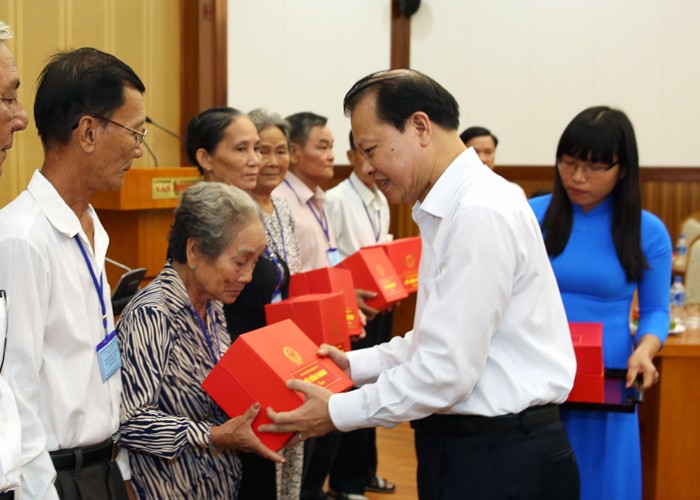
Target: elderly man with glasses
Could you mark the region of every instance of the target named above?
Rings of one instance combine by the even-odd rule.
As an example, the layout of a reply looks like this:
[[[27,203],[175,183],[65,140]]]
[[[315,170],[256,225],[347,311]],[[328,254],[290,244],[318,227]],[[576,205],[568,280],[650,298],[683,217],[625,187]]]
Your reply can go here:
[[[21,424],[13,392],[3,377],[5,360],[7,336],[7,298],[6,293],[3,288],[0,292],[0,500],[12,500],[20,485],[21,461]],[[19,75],[11,52],[5,41],[14,37],[10,27],[0,20],[0,99],[2,103],[0,107],[0,176],[2,172],[2,166],[13,143],[14,132],[27,128],[28,116],[17,97],[19,83]],[[0,266],[11,266],[9,262],[1,261]],[[4,285],[0,280],[0,289]]]
[[[6,377],[15,394],[22,424],[22,455],[24,459],[21,481],[22,499],[85,498],[126,498],[127,493],[121,473],[113,460],[115,453],[114,437],[118,430],[121,389],[120,356],[114,328],[109,289],[104,270],[109,238],[89,202],[97,192],[120,189],[133,160],[140,157],[146,117],[143,95],[146,87],[132,69],[114,56],[89,48],[56,54],[40,75],[34,110],[35,121],[46,154],[41,169],[35,172],[26,190],[0,212],[0,262],[12,264],[0,266],[0,281],[11,299],[8,315],[9,332],[22,335],[8,335]]]

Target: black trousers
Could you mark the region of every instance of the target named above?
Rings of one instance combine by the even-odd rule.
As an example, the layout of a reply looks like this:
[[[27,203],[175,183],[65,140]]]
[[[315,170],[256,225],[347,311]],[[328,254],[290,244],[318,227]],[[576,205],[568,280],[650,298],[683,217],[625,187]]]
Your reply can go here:
[[[238,494],[238,500],[276,500],[276,470],[275,463],[254,453],[239,452],[238,455],[242,465],[242,479]]]
[[[126,500],[127,496],[123,479],[116,462],[107,461],[65,471],[57,471],[55,486],[59,497],[63,500]]]
[[[317,500],[325,498],[325,494],[323,488],[325,481],[331,469],[336,453],[341,434],[338,430],[320,437],[307,440],[304,443],[304,452],[303,473],[301,487],[301,500]]]
[[[86,447],[67,450],[61,450],[50,453],[57,475],[54,485],[61,500],[127,500],[127,495],[123,479],[116,462],[112,460],[115,455],[114,445],[110,439],[102,443]]]
[[[341,434],[340,441],[333,466],[330,473],[329,485],[332,490],[346,493],[363,494],[368,484],[376,475],[377,465],[376,430],[372,428],[366,428]],[[393,310],[380,314],[365,326],[366,337],[352,345],[353,350],[374,346],[391,340],[394,312]]]
[[[415,444],[418,461],[418,486],[419,498],[423,500],[496,500],[507,499],[530,500],[555,499],[560,500],[579,499],[580,485],[579,473],[573,450],[561,420],[540,427],[476,433],[434,432],[416,429]]]

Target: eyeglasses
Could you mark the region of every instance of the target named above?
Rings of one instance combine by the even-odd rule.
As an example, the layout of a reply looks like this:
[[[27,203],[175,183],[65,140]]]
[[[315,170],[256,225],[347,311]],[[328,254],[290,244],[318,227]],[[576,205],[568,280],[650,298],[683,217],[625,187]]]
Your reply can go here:
[[[130,132],[134,136],[135,140],[135,148],[138,148],[144,140],[147,134],[147,128],[142,128],[141,130],[137,130],[105,117],[100,115],[90,115],[91,117],[101,119],[108,122],[123,128]]]
[[[571,176],[577,169],[581,170],[584,175],[601,175],[602,173],[610,170],[620,163],[618,159],[612,163],[608,164],[607,163],[586,161],[567,156],[563,156],[558,162],[558,167],[561,172]]]

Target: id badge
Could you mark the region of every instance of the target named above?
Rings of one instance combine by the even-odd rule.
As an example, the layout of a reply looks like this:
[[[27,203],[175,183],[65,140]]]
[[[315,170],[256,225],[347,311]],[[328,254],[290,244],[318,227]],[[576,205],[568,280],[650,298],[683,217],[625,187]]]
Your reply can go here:
[[[106,382],[122,365],[116,329],[109,334],[97,345],[96,350],[100,367],[103,382]]]
[[[282,295],[281,291],[277,291],[275,292],[274,292],[271,298],[271,302],[272,304],[280,302],[282,299]]]
[[[326,253],[330,266],[333,267],[340,263],[341,261],[340,255],[338,249],[336,248],[330,248],[326,250]]]

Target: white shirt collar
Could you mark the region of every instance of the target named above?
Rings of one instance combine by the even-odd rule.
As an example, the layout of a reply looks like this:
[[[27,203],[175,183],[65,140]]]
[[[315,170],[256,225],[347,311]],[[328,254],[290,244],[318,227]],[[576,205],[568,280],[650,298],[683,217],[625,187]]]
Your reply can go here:
[[[302,181],[290,171],[288,171],[285,177],[285,181],[294,193],[302,206],[314,197],[322,204],[325,198],[323,190],[318,187],[313,191]]]
[[[460,187],[464,182],[468,182],[471,177],[476,174],[482,169],[486,168],[472,148],[469,148],[459,155],[448,167],[438,179],[426,196],[422,203],[418,200],[414,205],[413,210],[414,220],[419,211],[426,212],[436,217],[441,218],[445,215],[452,203],[452,199],[460,189]]]
[[[81,232],[82,228],[79,220],[77,216],[64,201],[54,187],[43,175],[40,170],[36,170],[33,175],[27,189],[49,221],[57,230],[70,238]]]
[[[349,181],[351,182],[354,189],[358,194],[366,206],[370,206],[376,199],[378,201],[377,187],[373,185],[371,189],[366,186],[359,178],[353,170],[349,177]]]

